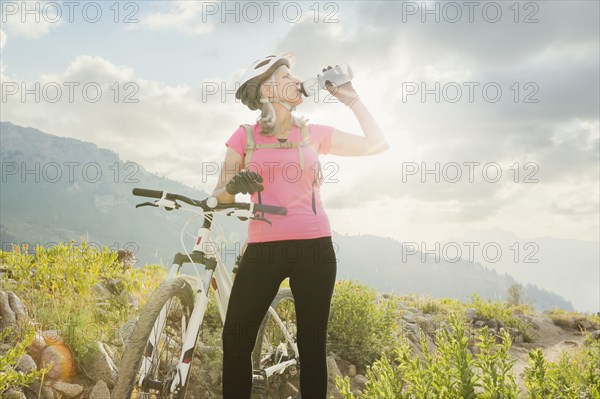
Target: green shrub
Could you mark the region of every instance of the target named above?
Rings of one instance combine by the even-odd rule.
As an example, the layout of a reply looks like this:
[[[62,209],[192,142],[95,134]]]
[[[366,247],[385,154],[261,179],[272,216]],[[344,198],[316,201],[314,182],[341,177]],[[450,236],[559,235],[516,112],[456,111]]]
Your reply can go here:
[[[548,398],[573,399],[587,398],[596,399],[600,398],[600,341],[592,339],[588,336],[585,341],[584,346],[571,357],[564,352],[558,364],[549,362],[544,358],[542,349],[536,349],[529,352],[529,361],[525,371],[525,385],[528,391],[528,399]]]
[[[378,304],[376,291],[369,287],[356,282],[341,280],[336,283],[330,310],[329,332],[332,349],[339,355],[359,367],[364,367],[378,358],[382,352],[390,351],[396,330],[395,317],[396,301],[393,297]]]
[[[435,352],[430,352],[425,335],[421,332],[421,343],[422,357],[415,356],[408,342],[403,337],[394,348],[395,357],[393,361],[384,355],[366,370],[368,381],[364,391],[357,397],[361,399],[463,399],[467,398],[506,399],[516,398],[517,392],[516,384],[511,372],[512,361],[508,359],[508,350],[511,344],[509,335],[504,333],[502,343],[497,343],[485,327],[481,330],[478,337],[480,353],[474,357],[468,349],[469,339],[465,327],[456,314],[452,313],[449,318],[450,325],[442,328],[435,339]],[[355,399],[350,390],[349,380],[337,377],[336,384],[344,399]]]
[[[490,300],[486,301],[482,300],[475,292],[472,297],[472,305],[477,311],[478,317],[485,320],[493,319],[501,321],[506,327],[512,327],[518,329],[522,335],[525,342],[533,342],[534,339],[531,324],[513,315],[513,310],[518,308],[522,310],[527,308],[522,305],[514,306],[510,306],[506,303],[498,301],[494,302]]]
[[[0,286],[14,292],[19,296],[35,321],[39,330],[57,330],[58,334],[63,337],[79,363],[94,350],[96,341],[109,342],[117,336],[119,327],[126,321],[132,318],[137,311],[131,308],[124,297],[112,296],[102,304],[98,303],[93,292],[94,284],[104,283],[109,279],[117,279],[123,284],[124,290],[137,297],[142,305],[151,292],[155,290],[165,273],[162,267],[150,267],[126,270],[117,260],[117,253],[106,247],[99,249],[84,242],[80,246],[70,242],[47,248],[36,246],[34,254],[28,253],[26,244],[22,249],[15,246],[12,251],[0,251],[0,259],[15,282],[8,286],[6,281],[0,282]]]

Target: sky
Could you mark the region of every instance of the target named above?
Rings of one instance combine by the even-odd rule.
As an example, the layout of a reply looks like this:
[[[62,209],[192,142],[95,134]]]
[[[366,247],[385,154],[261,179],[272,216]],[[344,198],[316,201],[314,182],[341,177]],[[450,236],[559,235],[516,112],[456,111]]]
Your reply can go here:
[[[296,54],[295,75],[303,79],[314,77],[324,66],[347,63],[354,71],[353,85],[385,135],[391,149],[381,154],[359,157],[321,156],[327,178],[321,192],[333,230],[343,234],[374,234],[417,243],[441,242],[480,229],[501,229],[524,239],[545,237],[599,241],[599,105],[599,1],[459,2],[343,1],[316,2],[86,1],[78,2],[2,1],[0,30],[2,95],[1,120],[36,128],[51,134],[88,141],[117,152],[122,159],[139,163],[150,171],[212,193],[217,177],[203,173],[207,165],[224,161],[226,139],[243,123],[254,123],[259,115],[236,100],[233,93],[245,69],[259,57],[289,51]],[[294,113],[352,134],[363,135],[362,127],[352,111],[339,102],[308,98]]]

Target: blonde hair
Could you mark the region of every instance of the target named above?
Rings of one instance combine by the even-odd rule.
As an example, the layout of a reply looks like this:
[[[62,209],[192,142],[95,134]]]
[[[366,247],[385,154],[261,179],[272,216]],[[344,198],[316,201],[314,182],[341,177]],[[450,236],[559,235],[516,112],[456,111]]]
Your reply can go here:
[[[261,129],[260,133],[269,136],[273,136],[279,127],[275,110],[271,102],[259,102],[261,105],[261,113],[257,120],[259,122]],[[291,116],[292,120],[292,125],[301,128],[307,125],[309,120],[307,118],[295,116],[292,112]],[[279,70],[286,66],[281,64],[273,73],[270,78],[271,83],[275,84],[275,76]],[[263,84],[270,80],[267,78]],[[264,98],[260,93],[260,99]]]

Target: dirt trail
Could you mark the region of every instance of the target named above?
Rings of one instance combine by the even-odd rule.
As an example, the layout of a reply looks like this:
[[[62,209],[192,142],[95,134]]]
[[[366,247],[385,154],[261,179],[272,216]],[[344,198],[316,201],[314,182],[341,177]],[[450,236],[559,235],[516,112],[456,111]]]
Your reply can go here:
[[[509,353],[512,358],[516,360],[513,367],[513,373],[519,386],[523,387],[524,371],[529,359],[528,352],[533,349],[541,348],[545,358],[548,362],[558,362],[561,358],[563,353],[571,354],[577,350],[582,344],[585,338],[582,333],[572,330],[566,330],[554,325],[550,319],[540,317],[532,320],[536,327],[535,334],[535,342],[531,343],[515,342],[510,349]]]

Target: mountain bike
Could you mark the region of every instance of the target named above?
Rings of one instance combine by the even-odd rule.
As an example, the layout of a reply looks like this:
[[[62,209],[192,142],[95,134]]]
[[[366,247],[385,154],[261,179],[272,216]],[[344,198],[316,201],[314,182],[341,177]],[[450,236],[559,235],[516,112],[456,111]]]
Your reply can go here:
[[[193,214],[181,230],[181,242],[185,252],[176,254],[166,278],[151,296],[141,311],[132,332],[127,338],[120,364],[118,376],[112,395],[113,399],[146,398],[158,398],[181,399],[185,398],[189,384],[192,362],[209,300],[209,292],[213,291],[222,324],[224,322],[237,264],[234,268],[232,278],[228,273],[219,255],[218,246],[212,241],[211,234],[215,214],[237,217],[242,220],[253,219],[271,223],[264,214],[286,214],[286,208],[259,203],[243,202],[220,204],[214,196],[203,200],[196,200],[177,194],[154,190],[134,188],[133,195],[157,199],[152,202],[137,204],[136,208],[146,206],[159,207],[168,210],[186,210]],[[299,355],[296,339],[297,335],[294,302],[290,289],[282,288],[275,297],[260,326],[252,355],[254,392],[266,392],[272,376],[288,372],[295,376],[299,367]],[[202,215],[204,220],[195,237],[195,244],[190,254],[185,248],[184,232],[191,221]],[[191,263],[198,277],[179,274],[184,263]],[[236,259],[238,263],[243,253],[243,248]],[[199,274],[199,268],[204,268],[204,277]]]

